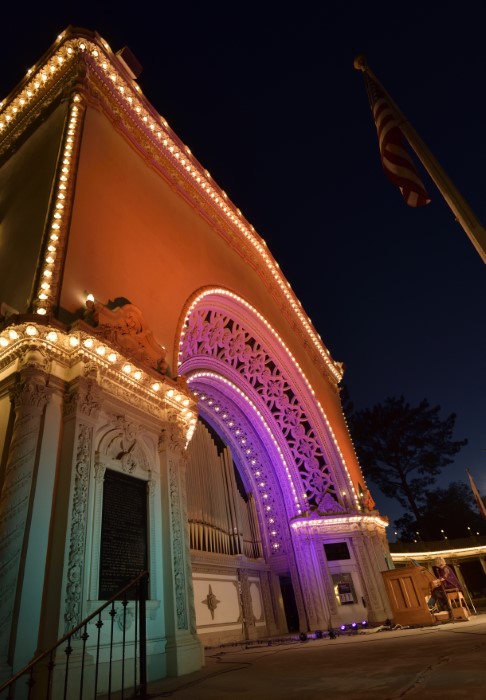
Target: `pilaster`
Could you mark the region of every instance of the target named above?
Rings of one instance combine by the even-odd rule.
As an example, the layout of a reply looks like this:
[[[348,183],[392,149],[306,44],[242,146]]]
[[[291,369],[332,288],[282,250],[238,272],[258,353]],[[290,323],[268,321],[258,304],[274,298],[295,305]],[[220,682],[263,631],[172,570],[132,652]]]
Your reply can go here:
[[[184,426],[177,419],[175,412],[171,412],[167,417],[161,432],[159,443],[162,509],[164,601],[167,639],[167,667],[169,675],[182,675],[199,669],[204,663],[202,647],[196,633],[195,613],[193,599],[192,581],[185,477],[186,457],[185,449],[186,441]]]
[[[11,393],[12,410],[14,411],[14,420],[0,501],[0,663],[13,664],[18,612],[22,597],[22,590],[25,577],[25,567],[21,565],[26,550],[29,537],[32,515],[34,487],[39,461],[39,452],[42,442],[42,423],[45,410],[52,392],[47,386],[47,375],[41,368],[44,363],[40,353],[29,352],[24,358],[23,367],[19,373],[18,380]]]

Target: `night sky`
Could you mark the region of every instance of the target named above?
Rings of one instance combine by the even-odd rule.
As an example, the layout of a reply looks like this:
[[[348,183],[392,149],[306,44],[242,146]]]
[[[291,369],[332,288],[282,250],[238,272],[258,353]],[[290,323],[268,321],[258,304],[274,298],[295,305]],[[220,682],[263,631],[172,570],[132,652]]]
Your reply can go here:
[[[356,408],[369,407],[387,397],[404,395],[412,405],[424,398],[442,407],[442,416],[457,413],[455,437],[470,441],[438,480],[443,487],[456,480],[467,482],[466,467],[470,468],[480,492],[486,494],[486,266],[427,175],[420,170],[433,201],[426,208],[410,209],[382,171],[376,136],[361,74],[352,68],[355,55],[361,53],[481,220],[486,225],[486,40],[486,10],[481,2],[372,3],[354,2],[299,2],[284,8],[282,2],[247,2],[123,3],[43,4],[35,9],[10,5],[11,25],[4,24],[0,49],[0,99],[6,96],[69,24],[98,31],[115,52],[127,44],[144,67],[138,82],[146,96],[263,237],[335,359],[346,363],[345,382]],[[394,520],[402,511],[370,485],[381,512]]]

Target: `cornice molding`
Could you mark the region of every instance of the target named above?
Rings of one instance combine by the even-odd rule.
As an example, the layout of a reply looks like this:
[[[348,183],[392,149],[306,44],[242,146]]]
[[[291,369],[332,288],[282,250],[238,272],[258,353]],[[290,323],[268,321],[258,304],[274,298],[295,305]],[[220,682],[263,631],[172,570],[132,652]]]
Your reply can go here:
[[[36,105],[39,112],[44,106],[63,90],[76,90],[81,100],[87,100],[93,107],[102,108],[111,118],[112,122],[143,155],[149,164],[161,174],[258,274],[280,308],[290,327],[296,334],[315,363],[329,379],[329,364],[333,364],[339,382],[343,374],[342,364],[334,361],[268,249],[265,242],[245,219],[237,208],[170,128],[167,122],[155,111],[106,42],[98,34],[79,29],[68,28],[58,39],[42,61],[35,67],[0,109],[0,149],[5,134],[13,134],[22,122],[23,116]]]
[[[163,421],[170,415],[175,415],[185,435],[186,446],[192,436],[196,423],[196,401],[188,389],[184,378],[171,379],[145,367],[138,366],[101,338],[84,330],[67,331],[50,324],[49,319],[44,318],[45,323],[39,323],[35,320],[12,324],[0,332],[0,372],[5,369],[3,381],[10,384],[8,377],[25,366],[26,361],[45,359],[49,362],[49,378],[54,377],[56,386],[62,381],[71,384],[76,377],[84,377],[97,383],[106,393]]]

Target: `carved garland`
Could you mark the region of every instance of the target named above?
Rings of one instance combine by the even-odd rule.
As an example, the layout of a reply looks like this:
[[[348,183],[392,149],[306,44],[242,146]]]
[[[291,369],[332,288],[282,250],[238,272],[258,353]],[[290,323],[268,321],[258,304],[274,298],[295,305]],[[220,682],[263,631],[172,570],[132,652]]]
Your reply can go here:
[[[177,625],[178,629],[188,629],[186,602],[186,581],[184,556],[185,546],[182,519],[180,485],[178,475],[178,471],[181,462],[185,457],[185,443],[179,426],[175,420],[168,421],[162,430],[161,441],[168,451],[168,466],[170,509],[174,577]]]
[[[92,428],[81,423],[79,427],[76,457],[74,491],[73,498],[69,553],[66,594],[66,607],[64,616],[66,633],[81,621],[82,591],[84,568],[87,509],[90,458],[92,441]]]

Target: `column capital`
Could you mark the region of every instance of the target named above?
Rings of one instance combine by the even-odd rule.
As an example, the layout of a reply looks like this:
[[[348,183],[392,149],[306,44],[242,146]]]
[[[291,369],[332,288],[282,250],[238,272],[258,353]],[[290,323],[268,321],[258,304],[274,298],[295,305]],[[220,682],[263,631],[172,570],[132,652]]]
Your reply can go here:
[[[74,415],[79,414],[87,418],[96,419],[101,409],[103,401],[103,393],[101,388],[93,378],[89,377],[79,377],[70,389],[66,394],[64,404],[64,415],[68,418]]]
[[[21,372],[18,381],[12,388],[10,392],[10,399],[16,411],[41,414],[50,399],[53,392],[50,388],[46,386],[47,377],[43,372],[30,368]]]
[[[186,451],[186,437],[185,433],[186,429],[185,425],[180,421],[175,413],[169,413],[166,420],[163,422],[160,433],[158,446],[159,448],[159,452],[166,450],[181,457],[185,457]]]

